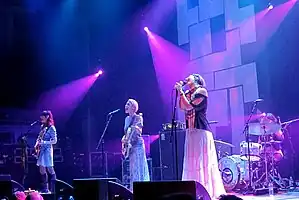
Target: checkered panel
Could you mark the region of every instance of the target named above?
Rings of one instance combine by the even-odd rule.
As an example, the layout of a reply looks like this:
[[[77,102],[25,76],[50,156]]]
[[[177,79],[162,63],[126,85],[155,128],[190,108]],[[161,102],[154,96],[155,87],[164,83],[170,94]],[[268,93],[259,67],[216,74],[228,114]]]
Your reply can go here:
[[[209,93],[209,97],[208,104],[209,104],[208,117],[210,119],[217,119],[217,122],[218,120],[217,126],[227,126],[225,125],[229,124],[229,116],[227,115],[228,109],[229,111],[228,102],[228,90],[214,90],[216,91],[212,91]],[[209,110],[211,110],[214,112],[209,112]],[[213,108],[210,107],[212,104]]]
[[[189,27],[190,25],[198,23],[199,19],[199,13],[198,6],[195,7],[191,9],[188,9],[188,7],[187,0],[177,0],[177,13],[181,13],[177,15],[177,19],[178,35],[178,44],[181,45],[188,43],[189,43]]]
[[[233,153],[238,154],[240,153],[240,144],[244,139],[243,131],[244,129],[244,109],[243,94],[243,90],[242,86],[238,86],[240,87],[231,88],[229,91],[230,95],[229,96],[229,102],[231,123],[232,133],[232,141],[231,141],[235,146],[235,148],[233,148]]]
[[[238,28],[240,29],[241,44],[245,44],[255,42],[256,40],[255,18],[254,5],[251,5],[241,8],[238,7],[238,0],[225,0],[225,17],[226,31],[232,30]]]
[[[206,21],[201,22],[191,26],[189,30],[190,38],[190,58],[191,60],[207,55],[212,53],[211,31],[210,24],[210,20],[206,20]]]
[[[256,65],[255,63],[251,63],[249,64],[240,66],[240,67],[233,68],[226,70],[215,72],[215,88],[218,89],[222,89],[229,88],[237,86],[243,86],[244,94],[244,102],[250,102],[255,100],[258,96],[258,87],[256,69]]]
[[[199,17],[200,21],[202,21],[215,17],[219,15],[224,14],[224,0],[208,0],[210,1],[204,0],[198,0],[199,2]]]
[[[238,0],[198,0],[199,4],[188,11],[187,0],[177,0],[178,12],[178,29],[179,45],[190,44],[190,61],[183,74],[195,73],[199,73],[203,75],[206,80],[210,96],[208,115],[210,120],[215,120],[219,122],[216,126],[230,126],[232,131],[232,143],[236,146],[235,153],[238,153],[240,141],[244,139],[242,133],[244,126],[244,103],[253,101],[258,98],[258,87],[256,66],[254,62],[247,64],[242,63],[241,46],[245,44],[256,42],[256,34],[254,5],[247,5],[239,9]],[[217,26],[217,23],[212,26],[217,28],[212,28],[207,25],[213,21],[218,22],[223,15],[225,26]],[[217,42],[221,44],[221,51],[214,52],[212,47],[217,46]],[[222,33],[222,37],[217,37],[217,33],[213,32],[215,30]],[[214,126],[212,130],[216,130]],[[224,30],[219,30],[219,27]],[[216,135],[221,134],[217,132]]]

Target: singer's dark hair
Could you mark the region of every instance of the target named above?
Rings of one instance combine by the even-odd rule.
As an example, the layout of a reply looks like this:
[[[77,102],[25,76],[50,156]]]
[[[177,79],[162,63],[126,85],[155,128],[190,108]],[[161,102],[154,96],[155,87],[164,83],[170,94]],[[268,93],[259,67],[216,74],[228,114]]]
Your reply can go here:
[[[46,126],[49,126],[54,125],[54,121],[52,112],[49,110],[44,110],[43,112],[42,110],[41,116],[43,116],[48,117]]]
[[[195,80],[199,86],[200,85],[202,87],[206,87],[206,85],[205,81],[201,75],[197,74],[192,74],[195,79]]]

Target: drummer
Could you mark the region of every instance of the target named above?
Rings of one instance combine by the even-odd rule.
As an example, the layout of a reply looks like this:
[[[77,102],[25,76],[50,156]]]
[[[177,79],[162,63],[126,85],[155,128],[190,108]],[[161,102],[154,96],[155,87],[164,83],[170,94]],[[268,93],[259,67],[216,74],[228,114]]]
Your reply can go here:
[[[263,136],[259,136],[259,143],[266,142],[268,143],[265,150],[266,152],[266,154],[270,154],[273,149],[274,160],[275,162],[279,162],[283,157],[282,146],[281,148],[281,143],[284,139],[284,136],[279,123],[278,119],[271,113],[267,113],[266,115],[260,118],[260,123],[262,126],[265,125],[265,127],[278,127],[278,129],[274,128],[270,128],[267,130],[272,131],[272,134],[267,135]]]

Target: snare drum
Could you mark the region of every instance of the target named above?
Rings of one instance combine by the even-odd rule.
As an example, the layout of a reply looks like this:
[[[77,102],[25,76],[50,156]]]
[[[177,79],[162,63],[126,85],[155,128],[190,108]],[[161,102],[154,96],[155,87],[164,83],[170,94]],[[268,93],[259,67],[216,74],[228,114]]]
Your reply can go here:
[[[250,157],[250,161],[254,161],[252,162],[258,161],[260,160],[260,156],[261,148],[262,147],[261,144],[257,143],[250,142],[249,145]],[[248,159],[248,146],[247,142],[244,141],[240,143],[240,152],[241,158],[246,159]]]
[[[226,191],[231,191],[238,188],[242,188],[246,184],[243,184],[249,181],[249,170],[248,163],[247,159],[242,158],[238,155],[230,155],[232,156],[227,156],[220,159],[219,164],[219,168],[223,182]]]

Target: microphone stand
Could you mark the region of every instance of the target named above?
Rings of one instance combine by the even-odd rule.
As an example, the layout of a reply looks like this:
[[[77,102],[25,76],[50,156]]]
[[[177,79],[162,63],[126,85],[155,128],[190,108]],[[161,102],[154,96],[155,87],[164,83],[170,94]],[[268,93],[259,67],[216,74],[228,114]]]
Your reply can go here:
[[[245,134],[246,141],[247,145],[248,163],[249,171],[249,184],[246,189],[248,190],[243,194],[252,194],[254,191],[252,187],[252,175],[251,162],[251,158],[250,154],[251,154],[250,150],[249,131],[249,123],[252,117],[257,105],[257,101],[256,103],[255,101],[252,107],[251,112],[248,119],[247,120],[244,129],[243,134]]]
[[[173,150],[175,154],[174,159],[175,157],[175,179],[178,180],[179,180],[178,167],[178,149],[177,132],[177,124],[176,119],[177,103],[178,95],[178,91],[176,90],[175,102],[174,103],[172,117],[171,135],[171,141],[170,141],[172,144],[172,139],[174,136],[174,145],[175,145]]]
[[[103,132],[99,140],[97,145],[96,150],[98,150],[101,144],[102,161],[102,166],[104,170],[104,177],[106,177],[107,179],[108,175],[107,170],[105,165],[104,150],[104,139],[103,139],[107,130],[108,127],[113,115],[112,114],[108,114],[107,118],[108,116],[108,118]]]
[[[293,120],[286,124],[284,128],[282,129],[284,134],[285,133],[286,133],[286,137],[288,138],[289,143],[292,154],[291,159],[291,176],[293,179],[294,181],[295,177],[295,162],[296,158],[295,153],[296,153],[293,145],[292,139],[290,135],[288,130],[287,129],[290,124],[296,121],[298,121],[298,119],[294,119],[296,120]],[[295,186],[297,185],[293,183],[293,185],[289,187]]]
[[[25,180],[27,176],[28,172],[28,146],[29,148],[27,141],[27,137],[31,131],[34,124],[32,125],[30,125],[30,127],[25,134],[20,135],[17,141],[20,143],[22,152],[21,155],[21,160],[23,172],[22,181],[22,185],[26,184],[25,183]]]

